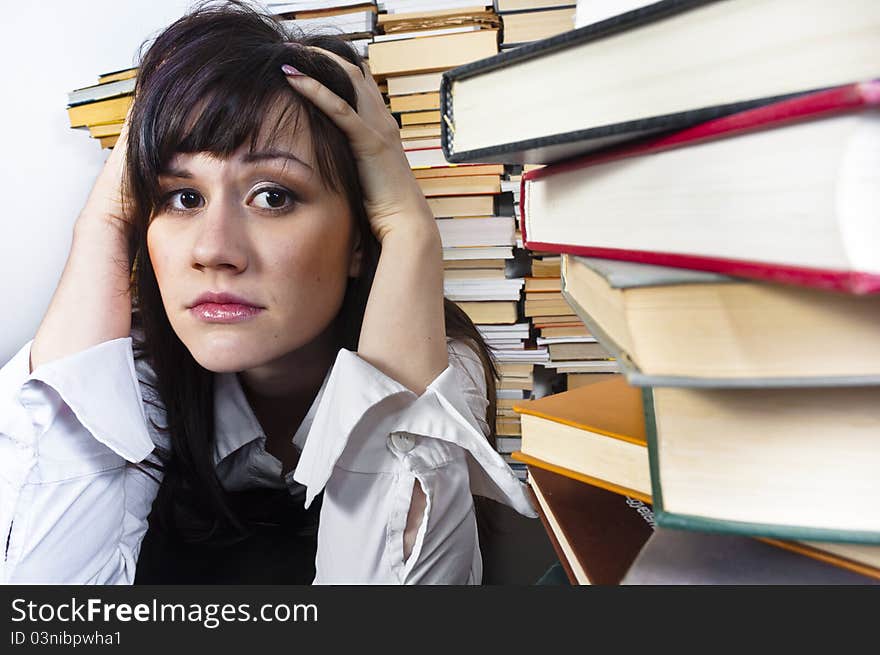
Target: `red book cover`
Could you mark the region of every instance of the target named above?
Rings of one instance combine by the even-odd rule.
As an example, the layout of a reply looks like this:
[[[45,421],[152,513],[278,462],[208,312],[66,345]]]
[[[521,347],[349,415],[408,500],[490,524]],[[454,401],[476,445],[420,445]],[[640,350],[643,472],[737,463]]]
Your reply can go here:
[[[526,226],[528,183],[545,177],[627,158],[643,156],[712,140],[734,137],[746,133],[776,128],[798,122],[818,119],[833,115],[880,107],[880,79],[842,86],[800,96],[708,121],[677,132],[628,144],[539,168],[522,175],[520,188],[521,228],[524,247],[531,250],[631,261],[666,266],[710,271],[735,276],[859,294],[880,293],[880,274],[859,271],[831,270],[666,252],[595,247],[585,245],[534,241],[529,239]]]

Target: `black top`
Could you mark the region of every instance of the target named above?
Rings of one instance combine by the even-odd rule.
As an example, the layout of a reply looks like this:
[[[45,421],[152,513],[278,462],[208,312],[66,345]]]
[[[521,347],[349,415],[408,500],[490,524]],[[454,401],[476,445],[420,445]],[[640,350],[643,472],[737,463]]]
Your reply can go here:
[[[134,584],[283,584],[308,585],[314,580],[318,520],[323,493],[317,496],[307,511],[304,507],[302,495],[292,496],[287,489],[258,488],[229,493],[228,497],[252,529],[252,535],[230,546],[188,544],[161,531],[156,524],[152,511],[149,517],[150,526],[141,544]]]

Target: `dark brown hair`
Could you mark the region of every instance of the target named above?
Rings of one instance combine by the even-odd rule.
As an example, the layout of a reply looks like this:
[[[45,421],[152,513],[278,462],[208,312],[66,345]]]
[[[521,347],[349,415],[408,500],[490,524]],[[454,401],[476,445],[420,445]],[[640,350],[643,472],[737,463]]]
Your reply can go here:
[[[296,45],[314,45],[336,53],[363,68],[362,60],[348,42],[336,36],[306,35],[236,0],[202,2],[161,32],[141,56],[130,120],[125,183],[134,227],[130,248],[133,268],[134,325],[143,332],[136,355],[147,359],[155,375],[152,385],[165,411],[166,425],[158,427],[169,432],[171,451],[159,453],[165,476],[153,509],[161,528],[189,542],[213,543],[229,531],[239,539],[247,531],[217,478],[212,457],[214,426],[213,374],[198,364],[174,332],[165,311],[145,242],[150,219],[160,203],[159,174],[176,152],[203,152],[226,158],[247,141],[254,151],[259,135],[295,129],[300,118],[306,117],[320,177],[327,187],[344,192],[364,251],[360,277],[350,279],[336,323],[340,346],[356,352],[363,316],[381,251],[364,211],[357,168],[345,135],[320,110],[294,92],[279,69],[286,62],[318,80],[356,109],[356,93],[349,77],[332,59]],[[469,342],[483,363],[489,403],[486,418],[494,447],[497,372],[490,350],[471,319],[454,303],[444,298],[446,335]],[[266,130],[267,111],[281,99],[287,108],[272,129]]]

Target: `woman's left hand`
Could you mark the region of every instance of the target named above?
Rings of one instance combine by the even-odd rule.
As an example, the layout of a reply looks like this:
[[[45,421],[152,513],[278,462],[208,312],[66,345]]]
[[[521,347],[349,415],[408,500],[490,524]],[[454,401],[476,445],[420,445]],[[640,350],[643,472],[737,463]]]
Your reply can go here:
[[[392,232],[411,231],[437,233],[437,226],[430,208],[418,183],[412,172],[400,141],[398,124],[386,107],[380,91],[372,75],[334,53],[314,46],[304,47],[332,59],[349,75],[357,94],[357,112],[341,98],[315,79],[305,75],[286,65],[281,68],[292,87],[325,113],[347,136],[357,163],[363,195],[364,206],[373,232],[380,243]]]

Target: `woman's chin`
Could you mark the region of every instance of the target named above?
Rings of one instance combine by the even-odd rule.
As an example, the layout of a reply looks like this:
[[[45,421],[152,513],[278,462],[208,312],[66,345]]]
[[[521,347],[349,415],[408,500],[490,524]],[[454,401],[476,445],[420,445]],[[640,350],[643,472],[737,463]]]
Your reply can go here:
[[[240,372],[257,366],[260,364],[249,358],[244,358],[239,355],[235,355],[225,356],[212,353],[204,355],[192,355],[198,364],[209,371],[216,373]]]
[[[197,343],[185,343],[193,357],[200,366],[215,373],[240,372],[263,364],[268,360],[272,359],[271,354],[266,352],[265,345],[243,342],[243,340],[224,340],[209,339],[201,340]]]

